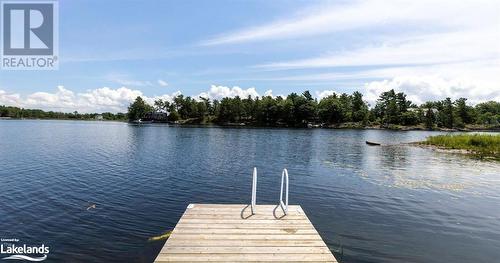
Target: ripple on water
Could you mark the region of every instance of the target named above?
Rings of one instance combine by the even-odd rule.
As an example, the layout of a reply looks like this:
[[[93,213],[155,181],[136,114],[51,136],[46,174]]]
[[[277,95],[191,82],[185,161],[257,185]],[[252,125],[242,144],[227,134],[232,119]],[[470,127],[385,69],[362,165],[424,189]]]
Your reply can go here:
[[[337,251],[341,246],[343,251],[342,262],[462,262],[467,261],[492,262],[500,257],[500,191],[499,164],[439,153],[416,147],[396,145],[400,142],[419,141],[432,132],[406,132],[308,129],[303,130],[194,128],[159,126],[132,126],[122,123],[53,121],[0,121],[0,194],[2,198],[0,228],[2,237],[15,237],[30,243],[45,243],[51,246],[50,259],[54,262],[151,262],[163,243],[147,242],[148,238],[162,233],[174,227],[188,203],[246,203],[249,199],[252,167],[257,166],[259,170],[258,203],[277,203],[281,171],[285,166],[290,172],[290,203],[300,203],[329,247]],[[382,147],[370,147],[365,144],[366,139],[390,145]],[[95,208],[87,209],[93,203]]]

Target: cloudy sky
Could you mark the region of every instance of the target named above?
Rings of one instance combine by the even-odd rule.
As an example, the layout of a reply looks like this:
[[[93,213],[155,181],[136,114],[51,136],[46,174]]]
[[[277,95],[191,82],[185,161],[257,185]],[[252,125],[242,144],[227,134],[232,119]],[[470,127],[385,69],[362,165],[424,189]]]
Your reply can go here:
[[[481,0],[465,1],[443,0],[300,1],[284,0],[228,1],[223,0],[201,1],[190,0],[168,1],[141,1],[59,0],[60,64],[58,71],[0,71],[0,104],[53,110],[86,112],[125,111],[129,102],[139,95],[151,101],[159,97],[168,99],[177,94],[206,97],[279,95],[308,90],[318,98],[337,92],[361,91],[368,102],[373,103],[380,92],[393,88],[409,94],[410,99],[417,103],[428,100],[465,97],[472,103],[488,100],[500,101],[500,1]]]

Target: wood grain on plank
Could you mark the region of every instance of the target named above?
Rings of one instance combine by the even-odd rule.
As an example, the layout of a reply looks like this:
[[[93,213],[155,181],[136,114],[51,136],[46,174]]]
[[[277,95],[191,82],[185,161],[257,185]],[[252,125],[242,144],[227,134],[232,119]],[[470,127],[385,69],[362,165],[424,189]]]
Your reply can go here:
[[[186,210],[173,231],[171,235],[158,255],[155,262],[292,262],[337,262],[334,257],[313,226],[300,206],[294,205],[289,206],[288,214],[284,215],[283,209],[275,205],[257,205],[253,216],[249,205],[196,204],[190,204]]]

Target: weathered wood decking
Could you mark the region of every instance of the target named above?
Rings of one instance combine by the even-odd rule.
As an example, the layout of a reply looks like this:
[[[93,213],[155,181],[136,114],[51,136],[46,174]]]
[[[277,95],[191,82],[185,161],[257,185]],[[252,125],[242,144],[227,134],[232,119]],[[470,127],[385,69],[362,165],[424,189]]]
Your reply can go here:
[[[265,262],[269,261],[282,262],[337,262],[334,257],[299,205],[290,205],[286,217],[281,208],[274,205],[257,205],[255,214],[251,216],[251,207],[247,205],[190,204],[186,210],[154,262],[190,262],[194,261],[203,262],[209,261],[242,262]]]

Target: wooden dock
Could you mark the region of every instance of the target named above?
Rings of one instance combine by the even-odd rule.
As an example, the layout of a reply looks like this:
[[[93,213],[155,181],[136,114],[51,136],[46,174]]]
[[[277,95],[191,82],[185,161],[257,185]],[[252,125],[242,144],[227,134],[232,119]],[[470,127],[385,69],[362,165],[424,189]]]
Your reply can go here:
[[[288,214],[285,215],[280,207],[275,205],[257,205],[253,216],[249,205],[195,204],[190,204],[177,224],[171,235],[158,255],[155,262],[191,262],[195,261],[202,262],[267,262],[271,261],[278,262],[337,262],[335,258],[326,245],[300,206],[291,204],[288,208]]]

